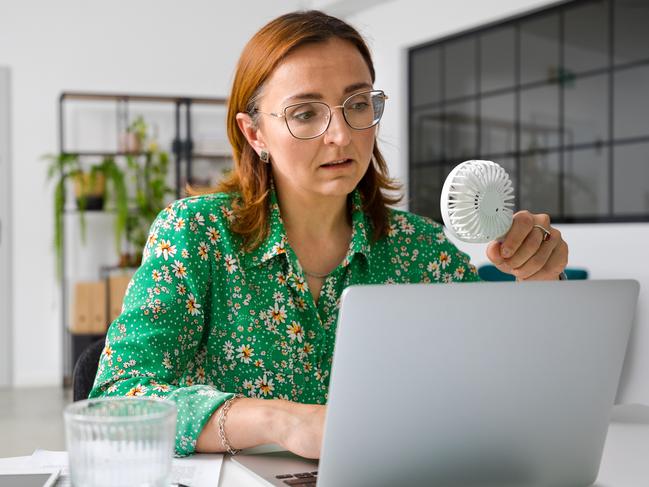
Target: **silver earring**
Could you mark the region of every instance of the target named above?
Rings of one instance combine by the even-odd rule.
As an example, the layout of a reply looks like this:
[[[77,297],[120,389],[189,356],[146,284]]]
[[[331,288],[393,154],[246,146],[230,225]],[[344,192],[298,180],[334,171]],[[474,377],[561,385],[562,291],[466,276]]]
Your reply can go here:
[[[265,163],[269,163],[270,159],[270,155],[268,151],[262,149],[260,153],[260,159]]]

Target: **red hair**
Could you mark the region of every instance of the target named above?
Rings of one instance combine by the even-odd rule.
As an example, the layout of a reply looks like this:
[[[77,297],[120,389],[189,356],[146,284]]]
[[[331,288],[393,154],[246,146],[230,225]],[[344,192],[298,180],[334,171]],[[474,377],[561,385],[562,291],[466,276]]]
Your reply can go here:
[[[372,81],[375,82],[375,72],[369,49],[360,34],[352,27],[341,20],[319,11],[307,11],[290,13],[279,17],[266,25],[253,36],[244,48],[238,63],[228,104],[227,123],[227,132],[233,151],[234,167],[227,177],[214,188],[204,191],[189,190],[189,194],[224,192],[238,194],[233,203],[235,218],[231,226],[232,231],[242,236],[245,250],[252,250],[261,244],[269,233],[269,211],[268,206],[271,178],[271,165],[262,162],[239,129],[236,119],[237,112],[249,113],[255,121],[254,109],[264,83],[286,56],[297,48],[306,44],[324,42],[332,38],[338,38],[350,42],[358,49],[368,66]],[[372,226],[372,234],[374,241],[387,233],[389,205],[397,203],[402,197],[385,195],[384,191],[398,191],[402,188],[397,182],[389,177],[386,163],[375,140],[371,162],[358,187],[362,196],[363,209],[369,216]]]

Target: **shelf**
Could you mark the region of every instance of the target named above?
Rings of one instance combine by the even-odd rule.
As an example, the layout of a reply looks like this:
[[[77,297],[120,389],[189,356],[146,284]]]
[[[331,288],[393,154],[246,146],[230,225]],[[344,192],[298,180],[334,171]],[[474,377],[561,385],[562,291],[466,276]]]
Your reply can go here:
[[[108,209],[88,209],[84,210],[84,215],[89,215],[96,214],[94,215],[103,214],[116,214],[118,209],[112,208]],[[81,211],[77,208],[68,208],[64,209],[64,214],[77,214]],[[135,213],[140,210],[137,208],[128,208],[129,213]]]
[[[109,157],[132,156],[143,156],[149,153],[147,152],[122,152],[100,151],[66,151],[64,155],[75,155],[81,157]],[[211,154],[195,153],[191,155],[193,159],[224,160],[233,158],[231,154]]]
[[[197,159],[218,160],[230,160],[233,158],[231,153],[225,154],[211,154],[195,153],[191,155],[193,159]]]
[[[135,94],[113,93],[74,92],[65,92],[60,95],[60,100],[81,100],[88,101],[92,100],[103,101],[127,101],[158,102],[185,103],[189,102],[193,103],[217,105],[225,105],[228,100],[224,98],[206,97],[168,96],[166,95],[141,95]]]

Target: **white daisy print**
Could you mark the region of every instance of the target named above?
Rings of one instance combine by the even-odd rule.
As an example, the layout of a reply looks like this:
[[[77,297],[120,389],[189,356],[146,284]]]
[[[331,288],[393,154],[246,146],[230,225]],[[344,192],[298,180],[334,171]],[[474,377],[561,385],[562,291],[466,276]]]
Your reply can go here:
[[[188,313],[192,315],[196,315],[200,314],[200,310],[198,309],[202,306],[201,305],[197,303],[193,293],[190,293],[187,298],[186,303],[186,308]]]
[[[220,232],[216,229],[212,227],[208,227],[207,231],[205,233],[208,237],[211,243],[213,244],[219,241],[220,237]]]
[[[267,396],[272,394],[274,390],[274,384],[272,379],[265,376],[267,375],[263,375],[263,376],[256,379],[255,384],[255,388],[259,389],[260,395]]]
[[[237,356],[241,361],[242,362],[247,364],[251,362],[251,359],[254,354],[254,350],[251,346],[246,344],[247,345],[241,345],[237,350],[238,353]]]
[[[178,278],[183,278],[187,276],[187,269],[184,264],[180,261],[176,260],[171,266],[175,276]]]
[[[158,244],[156,248],[156,256],[158,257],[163,256],[164,259],[167,260],[174,257],[176,252],[176,246],[171,244],[169,240],[161,240]]]
[[[304,331],[301,325],[295,321],[292,321],[287,327],[287,331],[289,336],[292,341],[296,340],[301,343],[304,336]]]

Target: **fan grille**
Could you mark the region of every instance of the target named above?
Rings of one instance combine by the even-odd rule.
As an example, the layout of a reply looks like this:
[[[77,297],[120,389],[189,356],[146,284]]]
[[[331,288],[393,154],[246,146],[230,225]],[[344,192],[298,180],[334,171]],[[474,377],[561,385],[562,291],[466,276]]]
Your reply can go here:
[[[445,182],[441,198],[442,217],[447,228],[463,241],[477,243],[484,243],[497,239],[505,234],[511,226],[513,216],[514,192],[510,178],[504,169],[499,165],[491,161],[471,160],[462,163],[452,170]]]

